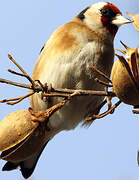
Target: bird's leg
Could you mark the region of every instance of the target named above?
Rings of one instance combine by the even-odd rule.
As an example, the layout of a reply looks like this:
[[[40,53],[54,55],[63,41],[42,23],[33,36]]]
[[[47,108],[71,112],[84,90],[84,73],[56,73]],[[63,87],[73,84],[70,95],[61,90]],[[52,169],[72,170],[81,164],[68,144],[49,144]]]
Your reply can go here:
[[[51,92],[53,88],[52,89],[52,84],[51,83],[49,84],[45,83],[43,87],[44,87],[44,91],[42,91],[41,96],[43,101],[46,102],[48,101],[48,97],[43,95],[46,93],[50,93]]]
[[[47,83],[43,84],[42,84],[40,80],[35,80],[39,85],[42,89],[41,94],[41,99],[45,102],[49,101],[48,100],[48,97],[44,96],[45,93],[50,93],[51,92],[53,88],[52,89],[52,85],[50,82],[49,86]]]

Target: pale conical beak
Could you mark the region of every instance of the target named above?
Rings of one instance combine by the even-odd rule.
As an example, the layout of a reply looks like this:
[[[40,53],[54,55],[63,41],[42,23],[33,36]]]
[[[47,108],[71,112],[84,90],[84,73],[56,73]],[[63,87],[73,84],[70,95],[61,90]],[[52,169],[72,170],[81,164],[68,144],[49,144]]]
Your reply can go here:
[[[132,20],[126,18],[120,14],[117,14],[115,18],[112,20],[112,24],[113,24],[119,27],[120,26],[124,24],[132,23],[134,21],[130,21]]]

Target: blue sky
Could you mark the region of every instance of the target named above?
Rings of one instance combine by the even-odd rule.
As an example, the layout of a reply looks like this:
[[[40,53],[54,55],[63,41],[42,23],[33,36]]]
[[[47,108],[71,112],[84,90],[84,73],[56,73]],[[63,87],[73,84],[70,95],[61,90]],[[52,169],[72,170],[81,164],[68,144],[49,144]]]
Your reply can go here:
[[[41,157],[33,175],[30,179],[35,180],[39,179],[44,180],[50,179],[51,180],[72,180],[78,179],[83,180],[85,179],[90,180],[139,180],[139,168],[137,165],[137,151],[139,148],[139,115],[132,115],[132,107],[122,104],[115,112],[115,113],[93,123],[89,129],[86,129],[78,127],[73,131],[63,132],[57,135],[46,147]],[[57,1],[33,0],[11,0],[13,1],[5,0],[0,2],[0,77],[6,78],[16,81],[27,83],[27,81],[21,78],[18,78],[8,73],[6,69],[10,68],[16,70],[13,64],[7,59],[7,54],[11,53],[16,60],[22,65],[27,72],[31,75],[35,61],[38,57],[40,49],[53,31],[58,27],[71,19],[87,6],[97,2],[96,0],[72,0],[68,1],[62,0]],[[115,48],[122,48],[120,40],[132,47],[139,45],[139,34],[134,28],[131,23],[120,28],[115,40]],[[117,1],[111,0],[111,2],[118,6],[126,17],[125,11],[133,13],[139,13],[139,0],[126,0]],[[27,90],[1,84],[0,87],[0,99],[21,96],[27,93]],[[28,100],[24,100],[23,102],[12,107],[4,104],[0,104],[1,119],[2,119],[11,112],[21,109],[26,109],[30,106]],[[0,171],[0,179],[10,180],[23,179],[19,171],[15,170],[10,172],[4,172]],[[0,168],[2,168],[5,162],[1,160],[0,163]]]

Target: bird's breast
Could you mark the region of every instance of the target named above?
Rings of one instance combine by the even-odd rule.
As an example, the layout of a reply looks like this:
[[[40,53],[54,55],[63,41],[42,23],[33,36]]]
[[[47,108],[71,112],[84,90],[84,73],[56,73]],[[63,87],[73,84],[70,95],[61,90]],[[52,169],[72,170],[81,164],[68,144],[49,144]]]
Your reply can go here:
[[[73,89],[96,90],[103,90],[105,87],[95,82],[94,79],[96,77],[102,78],[98,76],[98,74],[89,69],[89,65],[93,65],[108,75],[110,75],[110,71],[111,69],[107,63],[108,57],[107,55],[106,61],[104,57],[105,52],[105,48],[101,47],[99,43],[92,42],[85,44],[85,46],[81,48],[77,48],[75,53],[71,53],[67,51],[63,53],[61,57],[56,55],[47,61],[47,57],[43,58],[43,60],[39,62],[42,63],[42,70],[40,67],[40,71],[38,75],[38,79],[43,83],[52,83],[53,88],[65,88]],[[67,130],[75,128],[84,118],[85,116],[92,111],[94,111],[101,102],[104,97],[92,96],[90,97],[80,97],[73,99],[61,109],[55,113],[50,119],[49,124],[50,127],[56,129]],[[51,98],[49,102],[45,102],[41,99],[41,95],[37,93],[32,99],[32,105],[34,105],[33,109],[36,111],[39,110],[44,110],[49,107],[59,102],[62,98]]]

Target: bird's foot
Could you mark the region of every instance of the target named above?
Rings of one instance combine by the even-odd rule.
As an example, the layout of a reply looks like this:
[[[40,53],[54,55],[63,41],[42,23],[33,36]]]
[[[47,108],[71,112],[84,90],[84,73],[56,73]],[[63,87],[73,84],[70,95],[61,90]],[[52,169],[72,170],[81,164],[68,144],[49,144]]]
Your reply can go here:
[[[52,92],[53,88],[52,89],[52,84],[50,83],[51,84],[46,83],[42,84],[43,83],[39,80],[35,80],[42,89],[41,94],[41,99],[45,102],[49,101],[48,100],[48,97],[45,96],[45,93],[49,93]]]

